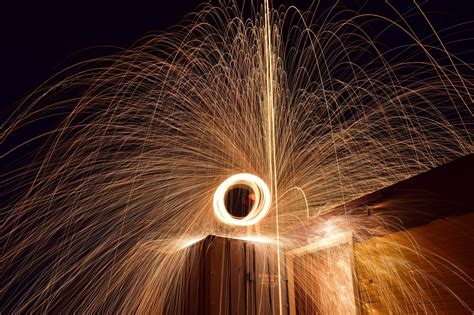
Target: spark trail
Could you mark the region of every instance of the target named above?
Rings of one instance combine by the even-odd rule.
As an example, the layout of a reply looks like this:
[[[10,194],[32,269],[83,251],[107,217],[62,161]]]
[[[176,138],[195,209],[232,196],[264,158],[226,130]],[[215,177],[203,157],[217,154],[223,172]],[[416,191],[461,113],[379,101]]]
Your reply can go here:
[[[14,112],[2,117],[2,161],[6,161],[0,179],[2,204],[1,227],[2,312],[78,312],[166,313],[166,297],[178,293],[182,267],[190,245],[211,234],[227,237],[270,241],[278,252],[279,312],[283,313],[281,301],[285,254],[293,252],[299,240],[311,236],[309,231],[295,230],[294,226],[319,217],[335,207],[455,159],[473,153],[472,65],[451,53],[437,32],[423,38],[393,7],[394,17],[354,12],[337,5],[323,10],[316,4],[306,12],[293,7],[276,9],[267,1],[250,3],[249,15],[231,0],[216,6],[206,5],[169,32],[145,38],[130,48],[110,56],[83,62],[63,71],[28,96]],[[219,185],[231,176],[243,173],[258,176],[270,187],[271,203],[269,213],[254,226],[235,226],[224,223],[214,215],[213,196]],[[402,249],[410,248],[414,254],[425,257],[409,236],[368,252],[359,263],[361,272],[386,270],[392,282],[411,272],[411,265],[401,258]],[[388,224],[382,220],[377,231],[369,230],[360,219],[345,217],[332,227],[326,224],[317,236],[350,232],[355,237],[378,231]],[[57,125],[17,144],[14,140],[18,133],[54,119]],[[405,294],[414,305],[425,293],[408,285]],[[335,279],[327,279],[327,299],[341,293],[333,291]],[[341,298],[333,313],[354,309]],[[390,33],[404,43],[393,46],[382,41]],[[380,291],[381,296],[395,295],[389,284]],[[328,259],[335,262],[348,257],[331,253]],[[381,301],[396,312],[401,310],[388,299]],[[15,161],[30,143],[36,148]],[[324,271],[309,267],[308,278]],[[467,282],[473,279],[452,266]]]

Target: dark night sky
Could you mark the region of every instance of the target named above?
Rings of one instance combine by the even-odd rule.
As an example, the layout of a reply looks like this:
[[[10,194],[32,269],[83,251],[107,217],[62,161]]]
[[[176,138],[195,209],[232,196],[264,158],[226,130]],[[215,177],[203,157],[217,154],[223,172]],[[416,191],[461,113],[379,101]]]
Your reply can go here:
[[[0,7],[1,35],[2,45],[0,63],[2,84],[0,102],[0,112],[8,112],[14,108],[19,99],[57,72],[67,66],[90,57],[108,54],[110,50],[96,48],[101,45],[127,47],[142,37],[160,30],[164,30],[180,21],[185,14],[192,12],[203,0],[159,0],[142,3],[134,1],[116,3],[104,1],[87,2],[77,1],[65,1],[56,3],[41,1],[27,3],[23,1],[15,1],[7,5],[3,1]],[[429,14],[437,29],[472,19],[474,11],[474,1],[470,0],[435,0],[426,2],[419,1],[426,12],[441,12],[441,14]],[[364,8],[361,10],[380,12],[383,1],[342,1],[352,9]],[[295,4],[301,8],[308,7],[310,1],[298,0],[274,0],[274,6],[281,4]],[[402,11],[414,6],[412,1],[391,1]],[[473,29],[474,25],[468,27]]]
[[[190,12],[202,1],[192,0],[175,0],[171,1],[157,1],[146,4],[140,4],[130,1],[119,4],[108,3],[100,1],[96,3],[84,3],[80,1],[66,1],[55,4],[38,1],[28,4],[18,1],[6,8],[1,9],[3,17],[1,32],[2,43],[1,58],[2,91],[1,102],[2,106],[15,102],[50,77],[65,67],[79,61],[112,52],[112,50],[101,49],[96,46],[111,46],[128,47],[143,36],[169,27],[177,23],[186,13]]]

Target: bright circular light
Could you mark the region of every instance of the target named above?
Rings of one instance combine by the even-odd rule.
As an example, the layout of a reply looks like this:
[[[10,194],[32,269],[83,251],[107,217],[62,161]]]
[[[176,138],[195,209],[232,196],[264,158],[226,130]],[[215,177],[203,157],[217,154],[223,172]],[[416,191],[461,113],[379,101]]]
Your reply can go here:
[[[231,176],[221,183],[215,192],[213,200],[214,213],[219,220],[226,224],[232,225],[245,226],[253,225],[259,222],[262,218],[266,216],[269,211],[271,203],[271,197],[269,188],[263,180],[254,175],[246,173],[242,173]],[[226,207],[225,202],[226,195],[229,190],[228,189],[239,185],[248,186],[252,191],[254,195],[254,199],[253,206],[248,214],[244,217],[238,218],[231,215]]]

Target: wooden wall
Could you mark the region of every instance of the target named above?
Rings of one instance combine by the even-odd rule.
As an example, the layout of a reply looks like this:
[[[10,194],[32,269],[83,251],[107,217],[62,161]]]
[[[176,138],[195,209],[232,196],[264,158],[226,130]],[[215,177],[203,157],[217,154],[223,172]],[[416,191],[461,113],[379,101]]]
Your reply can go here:
[[[286,288],[282,289],[282,313],[280,313],[277,258],[274,245],[255,243],[239,240],[211,236],[186,249],[187,253],[186,258],[183,262],[183,268],[176,290],[167,300],[166,314],[181,315],[226,315],[287,314]]]
[[[320,314],[343,315],[354,315],[358,312],[354,292],[354,284],[352,272],[353,258],[352,243],[345,243],[343,244],[321,249],[304,251],[296,254],[286,260],[291,263],[287,266],[292,269],[290,276],[292,278],[289,282],[290,310],[290,314]]]
[[[405,232],[399,232],[381,237],[377,237],[354,245],[356,271],[361,304],[360,309],[363,314],[473,314],[474,306],[474,212],[458,216],[435,221],[429,224],[411,229]]]

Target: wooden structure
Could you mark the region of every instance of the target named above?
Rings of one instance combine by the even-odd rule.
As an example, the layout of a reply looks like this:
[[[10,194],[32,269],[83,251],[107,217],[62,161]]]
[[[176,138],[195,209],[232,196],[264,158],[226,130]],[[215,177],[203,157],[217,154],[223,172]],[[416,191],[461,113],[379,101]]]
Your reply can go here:
[[[321,225],[335,217],[348,216],[362,228],[354,238],[352,234],[339,234],[330,242],[320,242],[307,238],[299,239],[299,245],[282,252],[282,276],[278,277],[275,245],[211,236],[187,249],[189,253],[178,296],[169,298],[168,314],[280,314],[280,309],[283,314],[415,314],[419,313],[468,314],[474,309],[474,215],[473,201],[474,155],[470,155],[355,200],[293,228],[297,230],[317,230]],[[388,258],[400,263],[376,266]],[[398,247],[384,248],[388,244],[397,244]],[[283,290],[280,295],[279,282]]]
[[[347,203],[293,228],[297,230],[316,231],[335,218],[347,218],[355,227],[359,227],[355,235],[347,235],[340,239],[319,241],[309,238],[301,238],[299,247],[286,253],[289,285],[290,314],[433,314],[471,314],[474,310],[474,209],[473,201],[474,185],[474,154],[459,159]],[[349,272],[337,270],[338,266],[327,263],[338,261],[331,257],[333,252],[341,259]],[[342,284],[346,290],[336,293],[331,289]],[[329,301],[331,293],[338,297],[335,304]]]
[[[169,298],[167,314],[183,314],[229,315],[280,314],[279,287],[278,282],[282,280],[282,306],[283,314],[288,314],[286,283],[284,279],[278,280],[277,256],[275,249],[275,245],[259,243],[236,239],[222,238],[214,236],[210,236],[187,249],[188,253],[184,274],[181,280],[180,289],[177,296]]]

